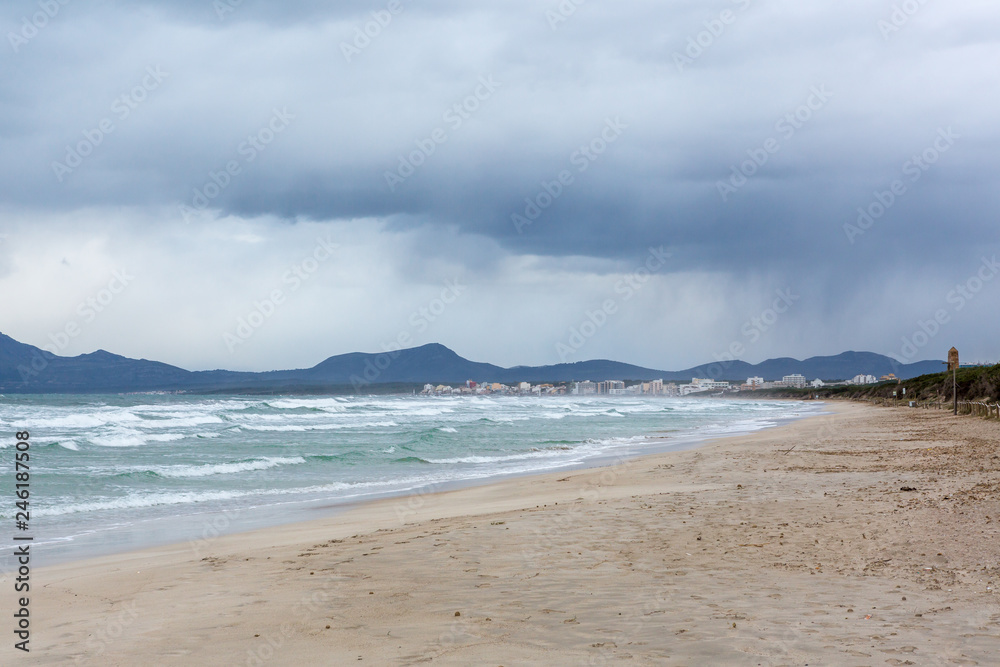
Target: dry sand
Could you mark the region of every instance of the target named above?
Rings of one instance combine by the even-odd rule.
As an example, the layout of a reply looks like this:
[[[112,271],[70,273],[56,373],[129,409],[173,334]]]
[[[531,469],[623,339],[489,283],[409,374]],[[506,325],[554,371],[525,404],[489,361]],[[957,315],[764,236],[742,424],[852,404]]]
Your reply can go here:
[[[832,403],[833,415],[809,419],[750,436],[719,440],[695,450],[646,457],[608,468],[509,480],[483,487],[366,504],[339,517],[39,570],[33,573],[31,654],[12,650],[12,590],[0,593],[1,664],[188,665],[559,665],[620,663],[659,665],[987,665],[1000,663],[1000,542],[1000,424],[938,412]]]

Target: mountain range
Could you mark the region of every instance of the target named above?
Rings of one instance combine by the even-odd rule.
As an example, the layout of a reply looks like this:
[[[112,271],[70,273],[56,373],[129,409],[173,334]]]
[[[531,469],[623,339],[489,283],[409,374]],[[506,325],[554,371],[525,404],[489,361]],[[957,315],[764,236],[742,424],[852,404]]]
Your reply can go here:
[[[508,368],[467,360],[440,343],[382,354],[354,353],[333,356],[310,368],[267,372],[191,371],[160,362],[122,357],[103,350],[68,358],[16,341],[0,332],[0,393],[120,393],[153,391],[224,392],[241,393],[319,391],[366,393],[380,386],[431,383],[463,383],[468,379],[504,383],[658,379],[688,382],[694,377],[741,381],[756,375],[771,381],[793,373],[826,380],[848,379],[860,373],[879,376],[891,373],[902,379],[940,371],[941,361],[923,361],[904,365],[888,356],[867,352],[845,352],[838,355],[805,359],[776,358],[753,365],[739,360],[710,363],[679,371],[656,370],[609,360],[596,360],[537,367],[519,366]]]

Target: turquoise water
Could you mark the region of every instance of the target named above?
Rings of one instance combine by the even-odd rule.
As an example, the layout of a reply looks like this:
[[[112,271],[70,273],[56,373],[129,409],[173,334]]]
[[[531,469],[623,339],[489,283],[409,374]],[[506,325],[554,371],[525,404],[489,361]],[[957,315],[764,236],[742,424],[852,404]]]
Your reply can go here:
[[[749,432],[816,411],[818,406],[800,403],[645,397],[205,397],[166,395],[110,396],[0,396],[0,457],[4,462],[3,477],[13,481],[14,432],[27,429],[31,435],[31,525],[37,553],[61,560],[199,537],[208,519],[226,513],[226,531],[315,517],[308,510],[432,487],[472,483],[499,477],[578,467],[612,457],[629,456],[683,446],[712,436]],[[14,527],[13,484],[4,484],[11,498],[0,505],[0,519]]]

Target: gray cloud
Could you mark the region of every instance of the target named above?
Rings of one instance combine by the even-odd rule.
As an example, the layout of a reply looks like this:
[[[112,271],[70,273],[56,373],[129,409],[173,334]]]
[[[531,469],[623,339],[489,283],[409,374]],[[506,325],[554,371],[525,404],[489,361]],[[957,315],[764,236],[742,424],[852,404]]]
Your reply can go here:
[[[454,2],[409,2],[366,43],[354,39],[387,3],[236,3],[220,18],[211,0],[179,2],[66,3],[25,44],[10,41],[41,5],[14,1],[3,9],[5,75],[0,83],[0,202],[24,219],[57,220],[85,210],[144,210],[131,224],[136,245],[155,236],[141,229],[178,220],[182,206],[211,209],[192,226],[213,225],[229,217],[273,220],[275,225],[363,225],[386,237],[411,238],[415,255],[392,254],[397,281],[438,279],[439,270],[422,259],[440,257],[503,283],[517,258],[532,257],[553,268],[582,257],[593,273],[630,270],[652,246],[668,245],[675,256],[662,281],[698,275],[720,275],[721,301],[710,307],[667,296],[646,297],[672,308],[738,309],[749,297],[733,285],[760,285],[763,301],[774,286],[800,286],[810,297],[795,318],[816,317],[815,348],[869,347],[888,354],[933,300],[906,292],[915,284],[945,292],[985,255],[997,252],[997,63],[1000,10],[990,3],[928,4],[890,31],[894,3],[852,1],[819,7],[785,0],[585,3],[564,17],[557,2],[506,1],[485,7]],[[879,317],[862,306],[893,285],[894,324],[860,327],[857,341],[833,332],[845,318]],[[898,179],[907,188],[861,234],[847,230]],[[778,149],[724,200],[719,185],[767,146]],[[949,129],[958,137],[915,181],[912,161]],[[519,229],[514,217],[543,202],[563,171],[573,177],[530,224]],[[391,189],[385,176],[426,146],[421,164]],[[609,118],[627,126],[605,147],[599,138]],[[582,163],[578,150],[594,141],[602,153]],[[984,311],[968,330],[986,330],[996,322]],[[985,333],[969,342],[986,355],[991,352]],[[608,357],[623,340],[617,333],[607,340]],[[274,131],[275,110],[289,117]],[[498,83],[485,94],[482,77]],[[833,94],[817,103],[817,88]],[[714,315],[704,323],[721,331]]]

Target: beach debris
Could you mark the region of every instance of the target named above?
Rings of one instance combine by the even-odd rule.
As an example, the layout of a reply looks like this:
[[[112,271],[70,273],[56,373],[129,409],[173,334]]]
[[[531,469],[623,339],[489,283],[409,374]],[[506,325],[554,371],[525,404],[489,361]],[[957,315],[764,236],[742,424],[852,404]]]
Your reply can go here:
[[[908,486],[904,486],[900,488],[900,491],[905,492],[915,492],[919,490],[915,488]]]
[[[460,617],[461,615],[462,614],[458,611],[457,610],[454,614],[455,617]]]

